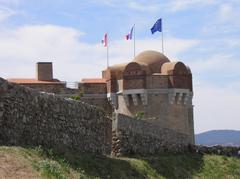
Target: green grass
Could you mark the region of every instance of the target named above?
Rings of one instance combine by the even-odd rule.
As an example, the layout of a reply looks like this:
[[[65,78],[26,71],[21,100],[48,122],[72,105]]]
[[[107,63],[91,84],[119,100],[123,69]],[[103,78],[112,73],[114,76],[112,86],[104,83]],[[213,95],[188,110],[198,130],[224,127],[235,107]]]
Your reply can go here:
[[[7,154],[13,154],[19,157],[19,161],[24,158],[24,162],[29,162],[32,170],[36,171],[44,178],[70,179],[74,178],[79,179],[89,179],[94,178],[105,179],[109,178],[114,179],[143,179],[148,178],[156,179],[160,178],[181,179],[194,178],[215,179],[234,179],[240,179],[240,158],[212,155],[184,154],[167,154],[155,156],[132,156],[116,158],[108,156],[99,156],[87,154],[77,155],[68,155],[69,160],[65,160],[62,156],[56,154],[51,150],[45,150],[40,147],[34,149],[17,147],[0,147],[0,156]],[[0,162],[0,166],[5,165]]]

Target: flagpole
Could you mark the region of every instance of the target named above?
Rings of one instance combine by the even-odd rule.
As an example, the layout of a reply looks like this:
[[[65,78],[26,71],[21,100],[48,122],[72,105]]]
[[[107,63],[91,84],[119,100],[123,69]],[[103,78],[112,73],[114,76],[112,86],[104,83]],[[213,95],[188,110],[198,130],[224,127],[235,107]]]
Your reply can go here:
[[[163,37],[163,23],[160,25],[162,25],[161,29],[162,27],[161,31],[162,29],[162,52],[164,55],[164,50]],[[163,21],[163,20],[162,19],[162,21]]]
[[[163,30],[162,32],[162,52],[164,55],[164,49],[163,36]]]
[[[108,48],[109,48],[107,44],[107,66],[108,68],[109,66],[109,49]]]
[[[106,42],[107,46],[107,69],[109,66],[109,45],[108,40],[109,42],[108,32],[107,35],[106,41],[108,42]]]
[[[162,33],[162,52],[164,55],[164,46],[163,39],[164,41],[163,34],[163,30],[162,26],[163,28],[162,23],[162,18],[161,18],[157,20],[151,29],[151,33],[153,34],[158,31]]]
[[[135,57],[135,47],[136,49],[135,40],[135,23],[134,26],[134,59]]]

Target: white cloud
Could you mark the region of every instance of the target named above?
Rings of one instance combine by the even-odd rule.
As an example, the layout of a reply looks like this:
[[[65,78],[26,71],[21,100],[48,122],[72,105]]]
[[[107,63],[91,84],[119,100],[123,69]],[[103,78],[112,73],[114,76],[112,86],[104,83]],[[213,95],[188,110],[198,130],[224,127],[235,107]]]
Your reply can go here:
[[[115,6],[118,1],[114,0],[90,0],[94,2],[103,4],[111,6]]]
[[[96,77],[101,75],[101,71],[106,67],[106,49],[99,44],[91,44],[81,41],[81,37],[85,34],[73,28],[50,25],[36,25],[32,26],[25,26],[10,30],[11,29],[0,30],[0,76],[5,78],[10,77],[34,77],[35,71],[35,63],[38,61],[53,61],[54,71],[54,76],[60,80],[75,81],[79,81],[83,78],[90,77]],[[235,119],[239,116],[238,104],[240,100],[240,96],[237,91],[240,90],[240,81],[231,82],[220,88],[205,82],[200,81],[194,85],[195,127],[197,133],[207,130],[224,128],[239,129],[239,120]],[[213,73],[221,75],[224,74],[233,74],[238,75],[237,71],[240,69],[240,63],[231,55],[225,55],[217,54],[203,60],[195,60],[188,64],[192,68],[194,77]],[[116,40],[110,43],[109,50],[110,64],[121,63],[126,62],[131,60],[133,55],[133,41]],[[200,40],[190,39],[168,38],[165,39],[165,50],[166,54],[170,59],[174,59],[178,57],[181,52],[186,52],[200,43]],[[147,39],[136,39],[136,49],[138,53],[144,50],[156,50],[161,51],[161,39]]]
[[[167,56],[171,59],[177,59],[179,54],[188,50],[194,47],[200,43],[200,41],[195,39],[180,39],[168,37],[164,39],[164,51],[166,55]],[[155,40],[157,39],[147,41],[147,40],[140,41],[141,43],[141,47],[143,47],[145,49],[153,49],[159,51],[161,51],[161,40],[159,37],[159,40]]]
[[[123,1],[115,0],[92,0],[92,1],[109,6],[117,8],[122,7],[123,7],[139,11],[141,11],[156,12],[159,8],[161,3],[153,1],[151,2],[144,0],[121,0]]]
[[[13,10],[12,10],[8,8],[4,7],[1,7],[0,5],[0,22],[2,22],[6,20],[10,17],[16,14],[15,13]]]
[[[240,13],[240,6],[239,8],[240,2],[238,6],[234,5],[236,4],[227,3],[225,4],[221,4],[217,13],[219,23],[229,24],[234,25],[240,25],[239,19]]]
[[[100,72],[101,67],[104,68],[103,64],[97,67],[96,63],[103,60],[102,56],[104,53],[104,49],[99,46],[101,45],[92,45],[81,42],[79,38],[84,34],[72,28],[50,25],[41,25],[37,26],[25,26],[17,29],[1,32],[0,37],[0,76],[7,77],[34,77],[35,63],[38,61],[53,61],[54,65],[55,77],[56,77],[62,80],[80,80],[80,78],[88,75],[93,76]],[[26,70],[28,66],[28,70]]]
[[[197,45],[199,42],[198,40],[188,39],[179,39],[175,38],[171,37],[173,38],[166,38],[164,41],[164,54],[171,59],[177,59],[178,54],[188,50],[193,47]],[[113,64],[124,62],[128,62],[129,60],[133,58],[133,41],[126,41],[121,40],[113,42],[112,47],[110,45],[110,52],[113,58],[112,60]],[[153,39],[147,38],[145,39],[137,39],[136,42],[136,55],[141,52],[147,50],[155,50],[161,52],[162,50],[162,42],[160,38],[158,39]],[[117,60],[120,59],[122,60]]]
[[[236,91],[236,87],[240,85],[240,81],[234,83],[229,85],[220,87],[218,86],[214,86],[213,84],[203,83],[201,85],[195,86],[195,94],[194,99],[195,111],[195,133],[199,133],[204,131],[216,129],[231,129],[240,130],[240,122],[239,118],[240,114],[239,108],[240,94]]]
[[[144,3],[140,4],[142,3],[131,1],[133,2],[130,2],[128,3],[128,7],[136,10],[143,11],[147,11],[154,12],[158,10],[159,8],[160,7],[156,4],[152,3],[148,3],[142,4]]]
[[[166,5],[165,3],[166,8],[170,10],[171,11],[175,11],[173,12],[185,10],[191,8],[196,8],[205,6],[212,5],[217,3],[217,0],[204,0],[206,1],[200,0],[183,0],[185,1],[181,0],[173,0],[169,1]]]
[[[204,0],[206,1],[200,0],[176,0],[160,1],[162,2],[155,0],[150,1],[148,0],[125,0],[121,1],[115,0],[91,0],[97,3],[106,4],[104,5],[115,7],[122,7],[124,6],[129,8],[132,9],[140,11],[157,12],[158,10],[165,11],[171,11],[173,12],[180,11],[192,8],[197,8],[212,5],[218,4],[220,2],[217,0]]]
[[[2,58],[11,59],[15,59],[17,54],[21,57],[25,58],[32,56],[41,57],[50,55],[49,53],[53,54],[57,53],[60,57],[68,53],[71,55],[69,47],[69,45],[72,46],[75,42],[75,38],[79,36],[78,32],[73,29],[60,27],[58,26],[46,25],[44,26],[27,26],[21,27],[15,30],[8,30],[0,34],[1,40],[0,45],[4,52],[0,54]],[[14,54],[13,52],[14,49]]]
[[[227,39],[223,39],[223,43],[227,46],[231,48],[240,48],[240,43],[239,39],[233,38],[225,38]]]
[[[80,37],[85,34],[72,28],[50,25],[37,25],[33,26],[24,26],[16,29],[3,31],[0,34],[0,76],[7,77],[34,77],[34,66],[36,61],[47,61],[45,60],[53,61],[54,65],[55,76],[62,80],[78,81],[84,77],[91,77],[100,76],[102,71],[106,66],[106,48],[102,47],[101,44],[89,44],[81,41]],[[133,46],[132,41],[117,40],[110,43],[109,50],[110,64],[120,63],[130,61],[133,55]],[[182,39],[168,38],[166,41],[166,55],[172,57],[176,57],[178,53],[182,52],[197,44],[197,40],[186,40]],[[161,40],[143,39],[136,41],[137,53],[138,53],[144,50],[156,50],[161,51]],[[174,42],[174,46],[170,45]]]
[[[240,130],[240,121],[237,119],[240,115],[239,107],[240,97],[239,91],[240,89],[240,80],[239,82],[240,74],[239,70],[240,68],[240,61],[232,55],[226,54],[214,54],[209,57],[205,59],[189,61],[189,65],[191,68],[193,74],[194,84],[194,95],[195,117],[195,132],[197,133],[209,130],[218,129],[233,129]],[[227,79],[232,79],[231,80],[225,80]],[[212,80],[208,80],[212,78]]]
[[[225,34],[229,33],[236,32],[238,33],[240,29],[240,23],[239,19],[240,15],[240,1],[229,0],[227,2],[219,4],[216,11],[213,11],[212,14],[209,15],[209,21],[205,25],[203,28],[203,32],[209,34],[215,34],[213,35],[220,34]]]
[[[219,16],[221,21],[225,21],[230,20],[228,19],[232,17],[230,16],[229,15],[233,13],[233,7],[229,4],[222,4],[219,9]]]
[[[0,0],[0,6],[2,4],[6,5],[13,4],[19,4],[20,2],[20,0]]]
[[[194,61],[190,61],[189,63],[193,71],[194,72],[199,75],[201,74],[202,75],[207,74],[205,75],[212,74],[218,74],[219,76],[220,77],[224,75],[228,75],[235,76],[237,75],[240,76],[240,71],[239,73],[240,65],[240,61],[233,56],[234,55],[224,54],[215,54],[205,59],[195,59]]]

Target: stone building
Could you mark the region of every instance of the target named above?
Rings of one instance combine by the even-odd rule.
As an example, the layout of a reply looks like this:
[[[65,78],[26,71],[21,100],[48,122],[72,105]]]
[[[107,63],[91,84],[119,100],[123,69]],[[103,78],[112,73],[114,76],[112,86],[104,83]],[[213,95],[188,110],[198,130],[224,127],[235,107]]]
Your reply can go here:
[[[126,64],[121,64],[112,66],[103,71],[103,77],[107,82],[107,96],[113,107],[116,113],[124,114],[131,117],[137,116],[140,112],[143,116],[143,119],[160,127],[174,130],[174,131],[188,135],[191,138],[190,143],[194,143],[193,111],[192,99],[193,95],[192,84],[192,76],[190,68],[181,62],[172,62],[164,55],[155,51],[144,51],[135,57],[133,61]]]
[[[128,153],[131,151],[138,153],[155,153],[166,147],[170,149],[180,145],[186,146],[194,143],[193,105],[192,104],[193,91],[192,84],[192,74],[190,68],[181,62],[171,62],[164,54],[154,51],[144,51],[138,55],[129,63],[113,65],[102,71],[102,78],[86,79],[82,79],[78,84],[78,89],[71,89],[67,88],[65,83],[53,78],[52,67],[52,63],[46,62],[41,62],[37,63],[37,75],[36,79],[8,79],[8,81],[28,86],[42,91],[54,93],[65,96],[77,95],[81,94],[81,100],[85,102],[102,108],[109,114],[116,114],[112,127],[113,133],[112,150],[114,154],[123,153]],[[136,117],[142,120],[134,120]]]
[[[113,108],[109,101],[107,97],[107,80],[103,78],[99,79],[100,78],[92,78],[90,79],[82,79],[81,82],[78,83],[78,88],[81,93],[81,100],[87,103],[92,105],[97,106],[104,109],[104,111],[110,114],[113,112]]]
[[[117,113],[132,117],[141,116],[144,120],[160,127],[173,130],[179,133],[184,134],[190,137],[190,143],[194,143],[193,107],[192,102],[193,93],[192,82],[192,74],[190,68],[181,62],[172,62],[164,55],[155,51],[144,51],[135,57],[135,59],[131,62],[123,64],[119,64],[109,67],[102,72],[102,79],[83,79],[79,84],[79,85],[84,93],[83,98],[84,101],[94,105],[101,106]],[[105,102],[107,97],[109,103]]]
[[[36,65],[36,78],[14,78],[6,79],[10,82],[15,83],[33,88],[37,89],[40,91],[48,92],[51,93],[63,93],[64,90],[65,92],[66,84],[66,83],[59,80],[53,78],[53,71],[52,62],[38,62]]]

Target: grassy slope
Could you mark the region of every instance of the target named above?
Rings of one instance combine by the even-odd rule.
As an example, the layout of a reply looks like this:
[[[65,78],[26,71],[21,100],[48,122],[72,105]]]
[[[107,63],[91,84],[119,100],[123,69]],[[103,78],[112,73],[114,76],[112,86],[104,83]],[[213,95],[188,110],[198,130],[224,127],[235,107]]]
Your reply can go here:
[[[50,150],[44,150],[41,148],[29,149],[18,147],[6,147],[2,146],[0,149],[0,178],[13,178],[17,176],[16,178],[58,178],[62,179],[67,178],[111,178],[115,179],[120,178],[126,179],[131,178],[191,178],[217,179],[224,178],[240,178],[240,159],[236,158],[212,155],[205,155],[203,156],[194,154],[182,155],[184,154],[179,155],[169,154],[158,156],[138,156],[130,157],[114,158],[103,156],[93,156],[89,155],[77,156],[69,156],[72,162],[68,162],[61,157],[56,155]]]

